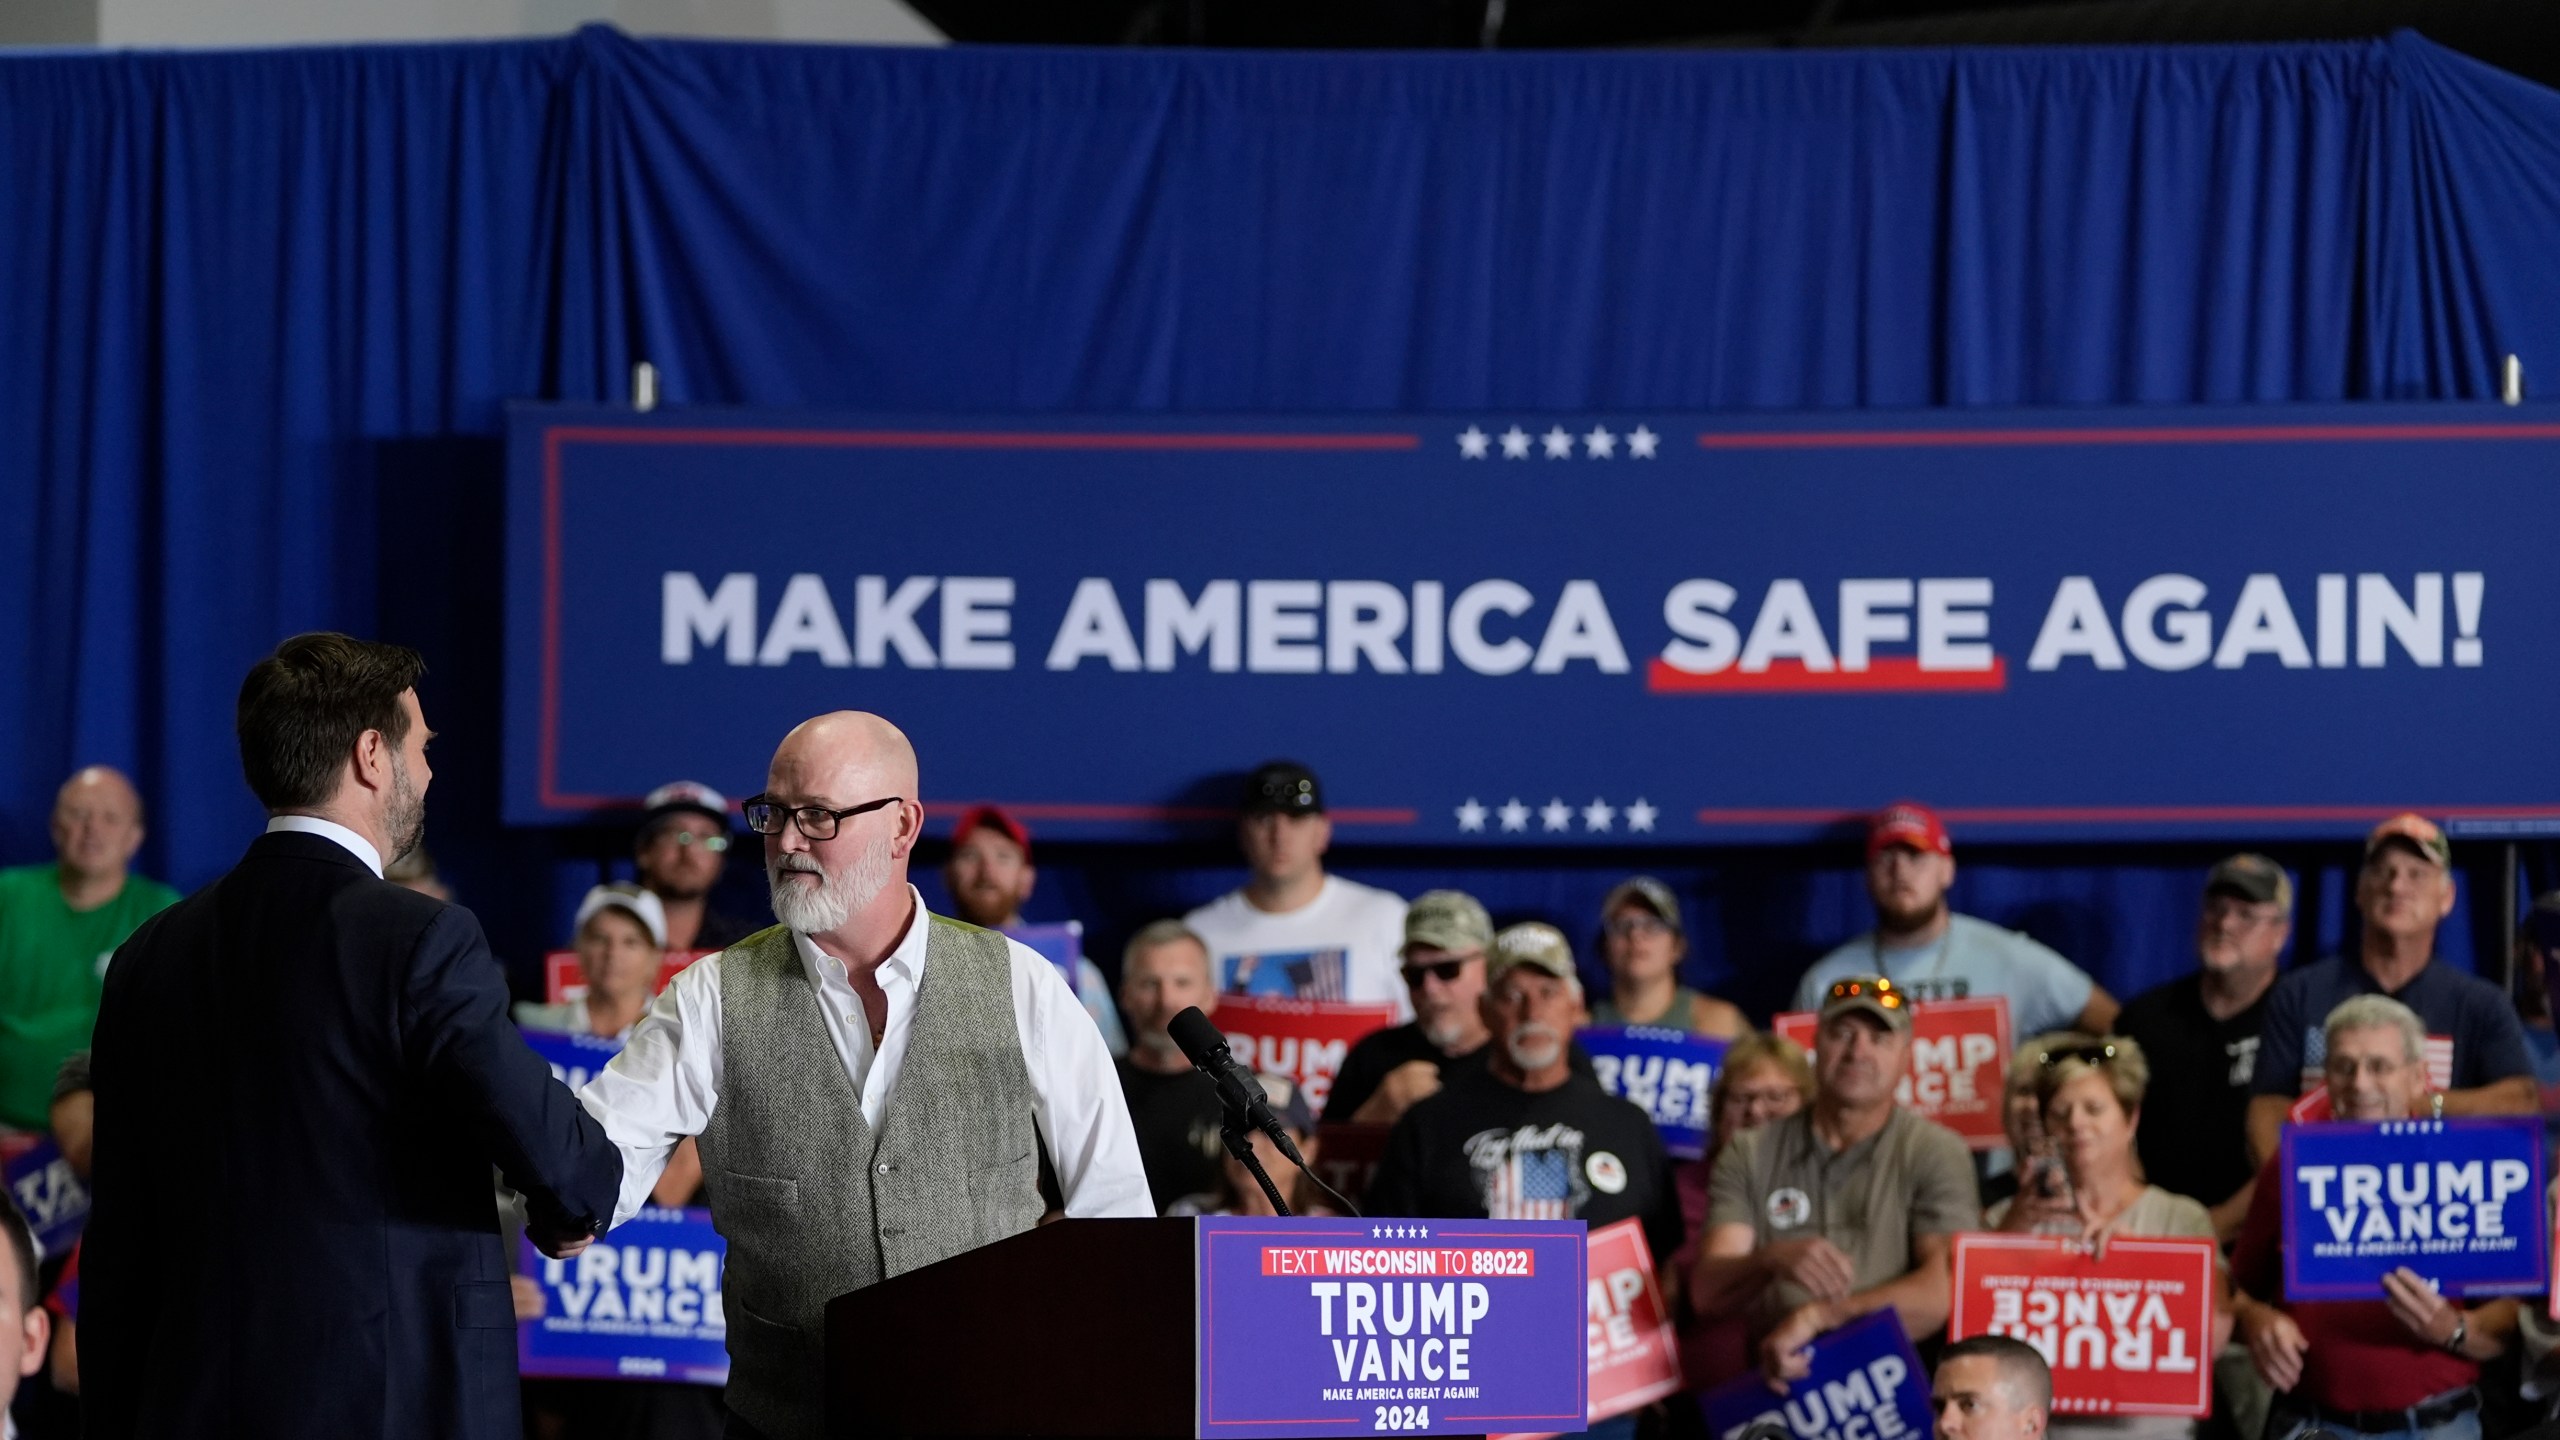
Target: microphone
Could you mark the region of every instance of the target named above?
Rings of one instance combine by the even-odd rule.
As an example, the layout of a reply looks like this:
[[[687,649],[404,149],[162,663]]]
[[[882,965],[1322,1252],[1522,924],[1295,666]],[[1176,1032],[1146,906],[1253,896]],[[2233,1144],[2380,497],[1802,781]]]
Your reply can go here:
[[[1234,1058],[1224,1034],[1196,1007],[1187,1007],[1172,1018],[1167,1027],[1171,1037],[1196,1069],[1213,1080],[1231,1117],[1240,1116],[1252,1128],[1270,1137],[1283,1155],[1304,1172],[1307,1167],[1297,1147],[1270,1108],[1267,1096],[1252,1073]]]

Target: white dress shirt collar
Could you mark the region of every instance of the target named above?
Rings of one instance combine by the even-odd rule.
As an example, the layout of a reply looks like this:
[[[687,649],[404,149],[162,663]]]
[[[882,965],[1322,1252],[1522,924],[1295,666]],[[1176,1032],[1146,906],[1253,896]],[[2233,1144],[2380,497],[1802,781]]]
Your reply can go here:
[[[891,975],[903,979],[910,988],[919,983],[924,966],[929,930],[928,912],[916,887],[909,883],[906,887],[911,901],[910,919],[898,942],[881,963],[875,982],[884,984]],[[808,934],[794,930],[789,933],[804,963],[841,981],[849,980],[848,967],[840,960],[820,948]]]
[[[266,827],[266,833],[292,832],[319,836],[335,842],[355,856],[378,878],[383,878],[383,863],[377,848],[364,837],[351,829],[317,816],[297,814],[272,816]]]

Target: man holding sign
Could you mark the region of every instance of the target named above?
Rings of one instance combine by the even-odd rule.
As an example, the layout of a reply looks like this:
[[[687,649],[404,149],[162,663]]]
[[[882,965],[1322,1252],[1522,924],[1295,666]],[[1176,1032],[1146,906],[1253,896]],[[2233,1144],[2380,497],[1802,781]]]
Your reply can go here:
[[[2259,1372],[2277,1391],[2264,1440],[2290,1440],[2317,1426],[2349,1436],[2420,1433],[2432,1440],[2468,1440],[2479,1435],[2480,1364],[2503,1353],[2517,1329],[2517,1302],[2508,1298],[2466,1308],[2406,1266],[2383,1276],[2384,1300],[2286,1301],[2284,1215],[2291,1177],[2278,1159],[2263,1168],[2234,1258],[2237,1328]],[[2324,1073],[2339,1120],[2396,1121],[2430,1113],[2424,1027],[2415,1013],[2388,997],[2366,994],[2340,1004],[2326,1017]]]
[[[1763,1370],[1774,1387],[1806,1373],[1806,1351],[1817,1336],[1874,1311],[1893,1308],[1907,1334],[1918,1338],[1938,1329],[1948,1317],[1950,1236],[1980,1224],[1969,1151],[1954,1133],[1901,1109],[1893,1098],[1910,1046],[1910,999],[1881,976],[1858,976],[1831,985],[1819,1014],[1813,1106],[1732,1140],[1715,1167],[1706,1236],[1693,1275],[1694,1304],[1703,1319],[1746,1314],[1760,1343]]]

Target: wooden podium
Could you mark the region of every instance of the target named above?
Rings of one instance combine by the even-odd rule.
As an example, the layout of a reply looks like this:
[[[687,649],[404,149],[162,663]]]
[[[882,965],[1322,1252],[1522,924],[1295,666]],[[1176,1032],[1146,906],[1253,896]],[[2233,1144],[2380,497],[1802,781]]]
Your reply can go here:
[[[1105,1436],[1145,1440],[1195,1436],[1197,1428],[1195,1225],[1188,1219],[1086,1219],[1053,1223],[837,1298],[826,1307],[827,1429],[832,1437]]]

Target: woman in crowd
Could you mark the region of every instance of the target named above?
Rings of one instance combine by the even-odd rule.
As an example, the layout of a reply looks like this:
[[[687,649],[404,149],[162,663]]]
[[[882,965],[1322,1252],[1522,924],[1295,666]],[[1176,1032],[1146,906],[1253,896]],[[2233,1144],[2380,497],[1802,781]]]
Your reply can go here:
[[[2058,1170],[2053,1183],[2039,1183],[2039,1164],[2025,1162],[2026,1181],[2015,1199],[1995,1203],[1985,1217],[1996,1230],[2064,1235],[2102,1245],[2112,1238],[2138,1236],[2216,1239],[2212,1218],[2199,1202],[2145,1183],[2133,1148],[2149,1072],[2140,1047],[2128,1038],[2069,1033],[2039,1038],[2040,1053],[2020,1060],[2035,1067],[2033,1091],[2040,1102],[2044,1143]],[[2193,1419],[2170,1417],[2072,1419],[2056,1416],[2048,1432],[2055,1437],[2144,1437],[2148,1440],[2185,1440],[2197,1429]],[[2213,1351],[2229,1339],[2232,1316],[2226,1281],[2218,1267]]]
[[[1166,1209],[1168,1216],[1223,1215],[1274,1216],[1268,1196],[1244,1165],[1231,1154],[1225,1156],[1217,1189],[1175,1200]],[[1314,1112],[1302,1090],[1287,1077],[1264,1072],[1256,1076],[1275,1116],[1312,1169],[1319,1161]],[[1318,1200],[1300,1198],[1315,1191],[1269,1136],[1256,1132],[1251,1139],[1256,1158],[1296,1216],[1330,1216],[1340,1213]]]
[[[585,994],[557,1004],[521,1003],[514,1008],[515,1019],[522,1028],[626,1041],[653,999],[665,956],[665,918],[660,897],[638,886],[596,885],[585,895],[576,914],[574,945],[585,981]]]
[[[1678,983],[1678,967],[1686,953],[1685,932],[1677,899],[1663,882],[1650,876],[1635,876],[1616,886],[1603,903],[1602,955],[1612,978],[1610,994],[1591,1007],[1591,1024],[1596,1027],[1649,1026],[1721,1038],[1748,1036],[1749,1024],[1736,1006]]]
[[[1796,1043],[1772,1034],[1749,1034],[1731,1046],[1710,1090],[1710,1128],[1705,1155],[1675,1173],[1688,1241],[1661,1269],[1667,1301],[1678,1322],[1684,1383],[1692,1391],[1709,1388],[1753,1368],[1746,1317],[1738,1315],[1716,1322],[1703,1321],[1686,1302],[1684,1278],[1694,1266],[1698,1242],[1706,1217],[1713,1165],[1730,1138],[1792,1114],[1811,1101],[1815,1084],[1810,1058]]]

